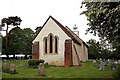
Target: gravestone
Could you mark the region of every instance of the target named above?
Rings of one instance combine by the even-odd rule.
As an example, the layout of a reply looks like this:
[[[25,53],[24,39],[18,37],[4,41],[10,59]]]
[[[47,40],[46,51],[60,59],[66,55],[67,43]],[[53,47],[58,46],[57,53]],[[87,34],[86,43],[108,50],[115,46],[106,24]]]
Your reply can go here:
[[[118,64],[120,64],[120,60],[118,60]]]
[[[94,58],[93,62],[93,66],[96,67],[96,62],[97,62]]]
[[[107,66],[108,65],[108,61],[106,60],[104,60],[104,65]]]
[[[105,63],[102,61],[100,62],[100,66],[99,70],[104,70]]]
[[[118,64],[118,61],[114,61],[115,64]]]
[[[15,64],[11,64],[10,66],[10,70],[15,74],[16,73],[16,69]]]
[[[96,60],[93,60],[93,64],[96,64]]]
[[[24,62],[22,61],[20,61],[20,66],[23,67],[24,66]]]
[[[116,64],[114,63],[111,64],[111,69],[114,70],[116,69]]]
[[[110,62],[110,59],[107,59],[107,63],[109,66]]]
[[[45,76],[45,74],[44,63],[40,63],[38,67],[38,75],[41,76]]]
[[[7,66],[5,62],[2,66],[2,69],[5,69]]]

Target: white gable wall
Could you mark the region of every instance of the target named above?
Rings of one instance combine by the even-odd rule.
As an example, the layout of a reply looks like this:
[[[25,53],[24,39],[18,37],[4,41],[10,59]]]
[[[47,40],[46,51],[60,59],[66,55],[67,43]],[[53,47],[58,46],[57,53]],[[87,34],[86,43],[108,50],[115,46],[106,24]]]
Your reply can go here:
[[[50,64],[52,64],[55,65],[53,64],[58,65],[64,65],[64,48],[65,50],[64,45],[66,39],[70,39],[72,38],[68,37],[66,33],[51,19],[53,18],[50,18],[46,24],[45,24],[43,28],[38,35],[34,40],[33,43],[37,41],[39,41],[40,48],[39,46],[40,59],[43,59]],[[43,44],[44,46],[43,42],[43,38],[45,37],[49,37],[48,36],[51,32],[55,37],[55,35],[58,36],[59,40],[58,41],[58,55],[50,54],[44,54],[44,49]]]

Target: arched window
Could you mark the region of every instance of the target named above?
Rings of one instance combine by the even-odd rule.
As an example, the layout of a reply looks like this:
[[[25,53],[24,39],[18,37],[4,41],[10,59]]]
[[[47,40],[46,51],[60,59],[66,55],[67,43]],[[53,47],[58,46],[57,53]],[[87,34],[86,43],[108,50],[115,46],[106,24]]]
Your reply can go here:
[[[47,44],[48,46],[47,41],[47,37],[46,37],[42,40],[44,40],[44,49],[45,55],[47,52]]]
[[[55,53],[58,53],[58,38],[59,37],[55,36]]]
[[[51,32],[46,38],[45,36],[43,40],[44,42],[43,44],[44,48],[44,54],[58,54],[58,37],[53,35]]]
[[[47,39],[45,39],[45,53],[47,53]]]
[[[50,53],[54,52],[53,51],[53,38],[52,34],[50,34],[50,38],[49,41],[50,39],[50,44],[49,49],[50,47]]]

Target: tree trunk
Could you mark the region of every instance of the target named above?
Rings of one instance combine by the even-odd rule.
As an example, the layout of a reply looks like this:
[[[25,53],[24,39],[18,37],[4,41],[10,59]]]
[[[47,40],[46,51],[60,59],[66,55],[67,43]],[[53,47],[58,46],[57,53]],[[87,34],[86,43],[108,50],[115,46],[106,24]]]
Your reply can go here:
[[[6,35],[6,49],[8,46],[8,26],[7,24]]]
[[[15,59],[15,54],[13,54],[13,59]]]
[[[10,59],[8,54],[7,56],[6,54],[8,60],[9,59]]]
[[[27,55],[26,53],[24,59],[27,59]]]

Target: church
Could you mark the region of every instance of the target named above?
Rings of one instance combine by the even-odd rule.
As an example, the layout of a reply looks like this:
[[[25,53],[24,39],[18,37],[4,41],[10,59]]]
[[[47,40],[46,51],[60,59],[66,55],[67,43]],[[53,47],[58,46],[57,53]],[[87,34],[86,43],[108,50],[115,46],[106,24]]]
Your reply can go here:
[[[74,33],[69,27],[65,26],[64,26],[54,18],[51,16],[50,15],[44,24],[43,24],[42,28],[38,33],[34,39],[32,43],[32,59],[41,59],[45,60],[45,63],[47,63],[51,65],[62,66],[79,66],[81,61],[87,61],[88,59],[88,48],[87,44]]]

